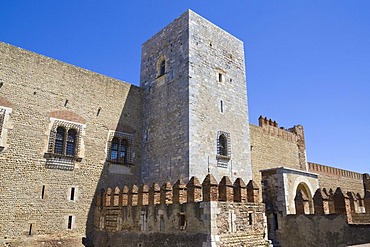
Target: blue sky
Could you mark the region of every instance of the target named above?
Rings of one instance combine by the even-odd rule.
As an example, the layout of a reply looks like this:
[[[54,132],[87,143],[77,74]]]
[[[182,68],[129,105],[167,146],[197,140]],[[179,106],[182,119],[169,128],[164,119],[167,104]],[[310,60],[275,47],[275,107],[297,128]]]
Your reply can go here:
[[[335,1],[317,0],[305,1],[295,0],[289,1],[265,0],[199,1],[152,0],[142,1],[105,1],[101,0],[79,1],[42,0],[38,1],[4,0],[0,2],[0,40],[59,60],[138,85],[139,77],[141,44],[189,8],[245,42],[250,121],[255,124],[259,115],[267,116],[286,128],[301,123],[305,128],[308,161],[315,162],[360,172],[370,172],[370,129],[367,125],[370,121],[370,0],[339,0]]]

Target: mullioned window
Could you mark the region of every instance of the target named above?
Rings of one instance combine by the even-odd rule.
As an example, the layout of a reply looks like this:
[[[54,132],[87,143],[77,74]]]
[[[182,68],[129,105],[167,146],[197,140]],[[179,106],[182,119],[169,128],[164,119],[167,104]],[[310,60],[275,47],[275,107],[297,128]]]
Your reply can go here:
[[[46,162],[46,166],[49,168],[56,168],[61,169],[72,170],[76,161],[79,162],[83,159],[80,156],[80,148],[81,140],[82,124],[79,124],[61,120],[55,120],[50,131],[48,146],[48,150],[45,154]]]
[[[134,139],[132,134],[130,134],[122,132],[114,131],[109,134],[108,145],[108,149],[107,162],[116,164],[131,165],[134,163],[133,151],[133,147]]]

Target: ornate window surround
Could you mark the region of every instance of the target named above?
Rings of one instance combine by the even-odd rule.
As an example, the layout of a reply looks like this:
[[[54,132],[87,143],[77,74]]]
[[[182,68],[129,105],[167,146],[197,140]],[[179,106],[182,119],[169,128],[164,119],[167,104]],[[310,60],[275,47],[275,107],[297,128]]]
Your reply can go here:
[[[65,120],[60,119],[50,118],[51,124],[49,135],[47,150],[44,156],[46,159],[46,166],[47,168],[67,170],[73,170],[76,162],[81,162],[83,157],[81,149],[83,143],[82,139],[83,131],[86,127],[84,124],[76,123]],[[63,142],[63,150],[61,153],[60,151],[56,152],[55,148],[55,144],[57,140],[57,130],[60,126],[65,129],[65,136]],[[74,150],[73,154],[68,154],[67,148],[68,136],[67,136],[70,130],[75,130],[76,134],[74,146]]]
[[[7,141],[7,134],[9,128],[10,130],[10,126],[8,124],[11,112],[12,112],[12,108],[1,106],[0,107],[0,152],[4,150],[6,148],[7,144],[6,139]]]
[[[107,162],[112,164],[127,165],[133,165],[134,163],[134,138],[133,134],[125,133],[126,132],[113,131],[109,131],[109,133],[107,145],[107,156],[106,160]],[[112,143],[114,138],[118,139],[120,144],[125,141],[125,155],[124,159],[119,159],[119,155],[120,150],[117,150],[118,154],[116,155],[118,155],[117,159],[111,159],[112,149]]]

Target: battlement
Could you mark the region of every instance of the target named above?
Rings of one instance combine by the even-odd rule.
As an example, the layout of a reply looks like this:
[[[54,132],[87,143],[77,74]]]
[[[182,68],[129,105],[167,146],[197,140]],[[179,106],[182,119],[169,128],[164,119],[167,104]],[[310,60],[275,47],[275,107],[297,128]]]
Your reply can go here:
[[[303,129],[303,127],[299,125],[295,126],[291,128],[287,129],[283,127],[279,127],[278,123],[274,120],[266,118],[261,115],[258,119],[259,125],[263,130],[265,132],[272,136],[275,136],[288,141],[292,142],[296,142],[300,139],[298,135],[300,134],[299,128]]]
[[[108,188],[97,196],[97,201],[94,216],[94,224],[96,231],[96,236],[102,236],[108,232],[115,233],[114,238],[108,240],[120,247],[119,242],[130,240],[129,246],[161,246],[165,243],[171,242],[170,246],[178,246],[179,241],[183,246],[225,246],[224,244],[236,241],[244,246],[265,246],[264,206],[259,197],[259,189],[251,179],[247,185],[238,177],[233,184],[229,177],[224,176],[219,183],[212,174],[208,174],[201,184],[197,177],[192,177],[186,185],[180,178],[174,185],[166,181],[161,187],[156,182],[149,186],[145,184],[112,188]],[[210,239],[211,232],[217,232],[217,239]],[[155,239],[155,243],[151,242]]]
[[[138,186],[135,184],[130,187],[125,185],[121,188],[117,187],[113,188],[108,188],[100,193],[97,197],[96,204],[97,207],[111,207],[134,206],[156,205],[161,204],[165,205],[172,204],[181,204],[189,202],[204,202],[217,201],[240,202],[245,202],[256,203],[260,202],[259,193],[259,189],[257,185],[254,181],[250,180],[247,186],[241,178],[237,178],[233,184],[228,176],[224,176],[219,183],[217,181],[213,175],[208,174],[201,184],[197,177],[193,176],[186,185],[180,178],[173,186],[170,182],[165,182],[161,187],[158,183],[154,183],[150,186],[146,184]]]
[[[356,194],[350,191],[345,192],[338,186],[335,191],[335,192],[331,189],[328,190],[324,188],[322,190],[321,188],[317,189],[312,199],[307,197],[301,190],[296,194],[295,201],[296,214],[310,214],[310,201],[314,202],[313,203],[314,211],[314,215],[342,214],[347,215],[347,220],[349,224],[370,224],[370,191],[366,191],[364,198],[358,193]]]
[[[363,175],[362,174],[350,171],[332,167],[324,165],[308,162],[308,171],[311,172],[320,174],[325,175],[340,177],[344,177],[356,179],[361,180],[363,179]]]

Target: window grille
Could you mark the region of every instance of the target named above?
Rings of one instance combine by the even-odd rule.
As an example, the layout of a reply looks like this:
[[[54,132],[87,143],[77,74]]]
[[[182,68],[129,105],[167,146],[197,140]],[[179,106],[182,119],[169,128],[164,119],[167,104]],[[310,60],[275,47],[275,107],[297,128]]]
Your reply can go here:
[[[121,132],[112,132],[109,137],[108,143],[108,147],[109,151],[107,157],[107,161],[112,163],[125,164],[132,164],[134,163],[133,158],[133,149],[134,139],[132,134],[125,133]]]

